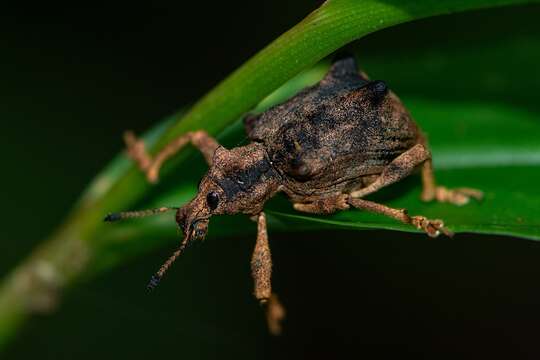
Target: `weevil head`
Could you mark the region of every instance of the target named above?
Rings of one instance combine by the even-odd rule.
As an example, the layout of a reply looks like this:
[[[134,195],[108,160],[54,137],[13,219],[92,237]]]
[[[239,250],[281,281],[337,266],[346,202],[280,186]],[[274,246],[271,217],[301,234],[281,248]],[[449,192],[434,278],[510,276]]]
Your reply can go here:
[[[228,150],[222,147],[218,147],[214,154],[212,164],[208,172],[199,183],[198,192],[194,199],[177,211],[176,220],[184,235],[192,240],[201,240],[206,236],[210,217],[214,215],[243,213],[248,214],[256,214],[261,212],[264,204],[277,190],[279,186],[278,175],[268,160],[265,150],[260,144],[253,143],[248,145]]]

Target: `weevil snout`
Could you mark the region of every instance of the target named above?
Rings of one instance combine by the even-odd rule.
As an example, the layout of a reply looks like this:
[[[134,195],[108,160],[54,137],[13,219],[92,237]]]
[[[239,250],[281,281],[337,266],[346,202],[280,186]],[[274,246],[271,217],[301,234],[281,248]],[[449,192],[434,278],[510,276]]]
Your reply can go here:
[[[178,225],[185,237],[191,240],[203,240],[206,236],[207,231],[208,233],[208,223],[210,222],[208,218],[192,218],[184,212],[183,212],[181,207],[176,214],[176,221]]]
[[[194,240],[203,240],[206,236],[208,230],[208,226],[209,220],[207,219],[202,219],[194,222],[191,226],[192,230],[191,231],[191,238]]]
[[[185,238],[189,238],[191,240],[203,240],[206,235],[208,230],[209,216],[200,216],[199,212],[196,214],[192,215],[190,211],[189,212],[191,203],[177,210],[176,221],[183,234]]]

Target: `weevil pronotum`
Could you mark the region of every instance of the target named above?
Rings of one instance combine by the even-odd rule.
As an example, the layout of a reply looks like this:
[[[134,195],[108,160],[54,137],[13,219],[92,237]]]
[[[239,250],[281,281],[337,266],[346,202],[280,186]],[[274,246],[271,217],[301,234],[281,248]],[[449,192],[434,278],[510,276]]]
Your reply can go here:
[[[268,241],[264,208],[265,202],[278,193],[284,192],[297,211],[320,214],[329,214],[352,207],[385,215],[425,231],[431,238],[441,234],[452,235],[441,220],[431,220],[423,216],[410,216],[405,209],[395,209],[363,198],[402,179],[419,167],[423,189],[420,200],[447,202],[457,205],[465,205],[471,198],[482,199],[482,191],[468,188],[450,189],[435,185],[431,156],[426,139],[400,100],[383,81],[372,81],[362,72],[358,72],[354,57],[346,56],[335,61],[324,78],[317,84],[305,89],[287,101],[258,115],[249,115],[244,118],[245,129],[251,142],[247,145],[227,150],[203,130],[186,133],[175,140],[152,158],[147,154],[144,144],[129,131],[124,135],[129,156],[136,161],[151,183],[156,183],[161,164],[190,143],[201,151],[210,168],[199,184],[197,196],[183,207],[109,214],[105,220],[112,221],[176,210],[176,220],[184,236],[179,248],[163,265],[150,281],[149,288],[155,287],[166,271],[191,241],[204,239],[211,215],[243,213],[253,217],[259,226],[251,262],[251,271],[254,281],[254,295],[266,308],[269,328],[272,333],[279,333],[284,311],[271,288],[272,261]]]

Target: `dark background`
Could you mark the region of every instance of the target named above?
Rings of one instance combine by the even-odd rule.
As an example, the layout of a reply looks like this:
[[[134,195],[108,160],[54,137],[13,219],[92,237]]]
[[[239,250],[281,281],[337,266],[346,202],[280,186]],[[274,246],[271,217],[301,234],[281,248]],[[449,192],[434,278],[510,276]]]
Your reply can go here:
[[[428,240],[425,236],[386,232],[339,232],[271,235],[275,268],[274,284],[289,312],[284,336],[275,339],[266,334],[262,313],[252,298],[248,264],[253,237],[217,240],[195,248],[169,276],[167,284],[150,296],[141,290],[148,276],[169,252],[169,248],[132,262],[70,291],[57,314],[32,320],[4,355],[6,359],[174,358],[286,358],[381,357],[449,358],[495,357],[528,358],[538,354],[540,246],[534,242],[502,237],[462,235],[452,240]],[[121,131],[130,128],[140,132],[184,105],[192,103],[242,63],[316,7],[316,1],[282,1],[206,3],[118,7],[110,6],[4,9],[0,16],[0,137],[3,157],[0,273],[4,274],[27,254],[35,244],[55,228],[93,176],[121,149]],[[416,22],[368,36],[354,45],[365,53],[367,65],[381,58],[396,59],[435,48],[470,47],[525,36],[538,37],[538,5],[483,11]],[[512,87],[481,92],[436,91],[423,85],[425,80],[385,79],[401,93],[437,98],[475,98],[501,101],[539,111],[531,86],[538,82],[537,69],[517,68],[510,54],[503,54],[510,65],[499,70],[516,74]],[[456,82],[473,81],[483,67],[461,68]]]

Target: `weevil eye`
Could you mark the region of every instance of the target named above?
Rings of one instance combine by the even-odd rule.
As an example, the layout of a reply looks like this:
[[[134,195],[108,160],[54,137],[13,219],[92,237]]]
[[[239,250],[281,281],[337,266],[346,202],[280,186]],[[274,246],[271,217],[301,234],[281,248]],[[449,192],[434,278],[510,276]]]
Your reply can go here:
[[[206,197],[207,203],[211,210],[212,210],[216,209],[219,203],[219,195],[215,192],[209,192]]]

